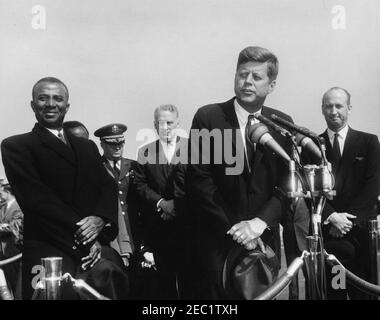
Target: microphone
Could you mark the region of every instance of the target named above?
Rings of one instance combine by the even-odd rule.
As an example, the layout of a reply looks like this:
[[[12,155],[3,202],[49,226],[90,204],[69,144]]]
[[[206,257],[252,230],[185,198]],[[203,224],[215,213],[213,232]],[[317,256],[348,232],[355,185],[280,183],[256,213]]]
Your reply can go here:
[[[312,139],[300,133],[297,133],[295,137],[297,146],[299,146],[311,153],[311,154],[319,159],[322,159],[322,154],[320,150],[316,144],[314,143]]]
[[[320,140],[320,137],[315,133],[308,129],[304,127],[301,127],[295,124],[277,116],[277,115],[272,114],[271,117],[271,119],[280,124],[286,127],[291,130],[293,130],[304,135],[305,136],[314,139]]]
[[[292,136],[290,132],[274,123],[274,122],[264,116],[260,114],[255,114],[254,117],[267,126],[273,129],[273,130],[286,137],[290,137]]]
[[[275,140],[270,134],[268,128],[262,123],[257,123],[249,127],[248,132],[248,139],[253,143],[258,143],[263,145],[267,147],[286,160],[289,161],[291,160],[289,156],[286,152]]]

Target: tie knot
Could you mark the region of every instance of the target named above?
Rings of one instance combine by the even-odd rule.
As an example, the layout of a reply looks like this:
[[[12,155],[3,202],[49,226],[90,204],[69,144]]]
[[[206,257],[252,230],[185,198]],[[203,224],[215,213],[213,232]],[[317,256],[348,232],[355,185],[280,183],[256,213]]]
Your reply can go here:
[[[58,131],[58,132],[57,136],[59,140],[60,140],[65,144],[67,145],[67,142],[64,136],[62,131]]]
[[[255,120],[255,118],[253,114],[250,114],[248,117],[248,123],[249,125],[253,125]]]

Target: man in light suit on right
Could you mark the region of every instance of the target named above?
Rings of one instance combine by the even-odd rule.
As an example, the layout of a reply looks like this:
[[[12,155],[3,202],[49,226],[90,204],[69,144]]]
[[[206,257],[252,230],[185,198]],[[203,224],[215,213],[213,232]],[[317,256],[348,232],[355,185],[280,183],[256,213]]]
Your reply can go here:
[[[325,139],[327,160],[332,163],[332,169],[335,179],[336,196],[331,200],[327,200],[326,204],[322,213],[322,227],[326,251],[336,256],[343,264],[347,268],[359,276],[368,280],[369,260],[367,221],[376,216],[375,209],[379,187],[380,159],[380,150],[379,141],[376,135],[355,130],[348,126],[348,117],[352,108],[350,101],[350,95],[347,90],[337,87],[333,87],[324,94],[322,100],[322,113],[325,118],[328,128],[321,136]],[[327,279],[328,299],[346,299],[348,294],[352,300],[364,298],[358,290],[348,286],[348,290],[332,288],[331,273],[327,271]]]

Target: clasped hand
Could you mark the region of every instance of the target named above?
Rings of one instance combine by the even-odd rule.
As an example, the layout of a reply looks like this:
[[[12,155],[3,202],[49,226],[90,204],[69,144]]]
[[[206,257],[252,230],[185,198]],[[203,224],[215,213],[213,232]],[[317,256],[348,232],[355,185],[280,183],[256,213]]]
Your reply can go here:
[[[251,220],[245,220],[238,223],[231,227],[226,233],[232,236],[233,240],[242,245],[248,250],[252,250],[259,246],[261,250],[265,253],[265,246],[263,242],[260,237],[265,229],[262,228],[262,222],[255,218]]]
[[[96,242],[91,246],[90,251],[88,256],[82,258],[81,261],[82,262],[81,267],[83,270],[87,270],[88,268],[92,268],[101,258],[101,246],[99,242],[98,241],[94,241]]]
[[[159,206],[162,210],[162,212],[160,216],[164,221],[166,221],[174,219],[176,215],[175,209],[174,200],[162,200],[159,205]]]
[[[79,226],[80,226],[74,235],[75,239],[75,241],[79,244],[81,244],[86,245],[86,244],[91,242],[96,239],[103,228],[105,224],[104,220],[100,217],[96,216],[89,216],[84,218],[77,223],[75,223]]]
[[[348,218],[354,219],[357,216],[344,212],[335,212],[329,216],[329,221],[331,225],[329,229],[329,234],[336,238],[340,238],[344,236],[346,234],[352,230],[353,224]]]
[[[152,252],[148,252],[148,251],[143,254],[143,256],[144,260],[141,263],[141,267],[144,268],[152,268],[156,270],[154,258],[154,256]]]

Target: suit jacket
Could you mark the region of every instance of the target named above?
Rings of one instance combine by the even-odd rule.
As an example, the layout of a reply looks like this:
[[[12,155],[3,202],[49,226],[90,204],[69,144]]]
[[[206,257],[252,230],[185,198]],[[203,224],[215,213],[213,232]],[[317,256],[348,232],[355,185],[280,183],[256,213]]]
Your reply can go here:
[[[108,160],[103,156],[102,159],[103,164],[107,171],[115,181],[118,188],[119,198],[119,212],[118,216],[119,232],[116,239],[111,243],[111,247],[118,251],[120,255],[131,254],[134,250],[134,243],[131,231],[131,225],[129,215],[134,214],[129,211],[136,210],[135,197],[131,195],[133,194],[132,179],[132,166],[134,161],[126,158],[121,158],[120,172],[116,172],[110,164]]]
[[[114,182],[104,169],[102,165],[100,155],[94,142],[76,137],[65,131],[66,136],[71,148],[64,144],[45,128],[37,123],[31,132],[10,137],[4,140],[1,145],[2,157],[6,174],[16,198],[24,214],[24,247],[36,241],[40,243],[46,243],[58,249],[79,262],[81,257],[88,255],[89,245],[77,247],[74,241],[74,234],[78,227],[76,223],[87,216],[93,215],[102,217],[110,226],[104,228],[98,239],[102,244],[106,244],[116,237],[118,231],[117,224],[117,190]],[[28,253],[39,255],[38,245]]]
[[[13,197],[12,200],[5,203],[4,205],[0,206],[0,224],[7,224],[8,226],[2,233],[0,230],[0,259],[4,259],[9,258],[20,253],[22,244],[23,232],[23,214],[19,206]]]
[[[322,215],[324,221],[329,215],[335,211],[340,212],[346,212],[358,216],[353,222],[362,227],[367,227],[367,222],[371,217],[375,216],[375,206],[379,192],[380,162],[380,148],[377,136],[349,128],[345,142],[344,149],[338,170],[336,173],[334,190],[336,190],[336,196],[331,200],[327,200]],[[330,162],[332,158],[332,148],[326,130],[321,136],[326,140],[326,156]]]
[[[177,137],[175,152],[169,164],[166,158],[161,143],[157,140],[139,149],[135,175],[136,190],[141,201],[141,215],[144,232],[142,237],[144,244],[154,248],[158,247],[162,248],[175,247],[181,244],[179,240],[182,234],[181,229],[183,225],[184,213],[184,180],[186,168],[188,145],[188,139],[181,137]],[[161,220],[160,215],[157,211],[157,203],[161,198],[168,200],[174,200],[177,215],[175,219],[168,221]]]
[[[190,138],[191,144],[191,163],[188,169],[188,191],[193,212],[196,216],[197,234],[201,256],[204,266],[210,270],[219,270],[223,265],[224,257],[228,249],[227,242],[233,243],[225,234],[237,222],[258,217],[265,221],[269,226],[277,226],[283,211],[282,199],[284,194],[280,188],[283,175],[287,172],[286,166],[275,153],[257,143],[251,172],[249,172],[238,121],[234,108],[234,98],[226,102],[204,106],[197,111],[193,119]],[[221,133],[221,140],[213,139],[208,147],[203,142],[199,143],[196,138],[196,132],[203,129],[209,132],[215,129]],[[236,165],[227,159],[230,151],[237,159],[244,162],[244,169],[236,174],[227,174],[225,170]],[[274,114],[289,121],[293,121],[289,116],[277,110],[267,107],[262,107],[262,114],[267,117]],[[194,160],[194,155],[204,152],[210,149],[210,163],[196,164]],[[270,130],[271,135],[283,146],[288,149],[287,141],[281,136]],[[221,160],[216,158],[215,152],[224,155]],[[198,152],[201,146],[203,152]]]

